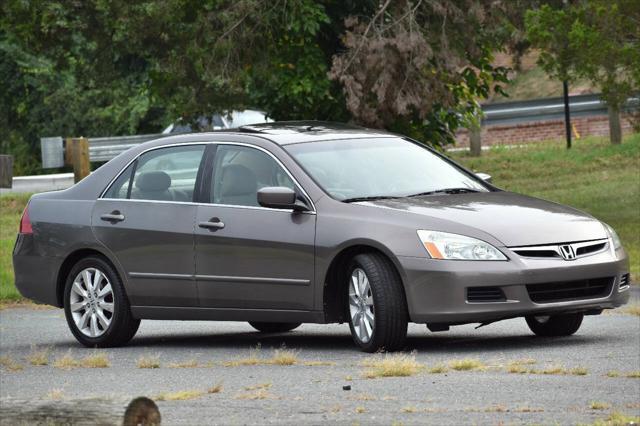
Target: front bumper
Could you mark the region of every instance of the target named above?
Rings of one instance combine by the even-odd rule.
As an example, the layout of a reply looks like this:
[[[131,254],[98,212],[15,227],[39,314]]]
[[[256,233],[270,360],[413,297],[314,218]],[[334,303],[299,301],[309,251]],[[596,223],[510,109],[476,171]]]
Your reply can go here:
[[[399,257],[411,321],[418,323],[427,323],[449,325],[492,321],[535,314],[536,315],[577,312],[596,312],[603,309],[614,308],[625,304],[629,298],[629,285],[620,287],[620,279],[629,272],[629,261],[624,249],[614,252],[610,250],[571,261],[556,259],[532,259],[511,255],[509,261],[453,261],[411,257]],[[610,292],[592,298],[570,299],[541,303],[531,301],[526,285],[532,284],[565,282],[610,277],[612,281]],[[473,287],[499,287],[504,294],[506,300],[491,302],[468,302],[467,289]]]

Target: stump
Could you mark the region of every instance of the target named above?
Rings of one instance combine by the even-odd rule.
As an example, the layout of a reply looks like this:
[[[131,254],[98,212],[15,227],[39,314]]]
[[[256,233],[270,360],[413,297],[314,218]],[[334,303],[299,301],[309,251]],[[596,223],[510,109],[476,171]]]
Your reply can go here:
[[[5,399],[0,402],[0,426],[29,425],[41,425],[54,426],[71,425],[128,426],[136,425],[153,426],[160,425],[160,413],[155,403],[147,397],[139,397],[129,403],[99,399],[62,400],[58,401],[40,401]]]
[[[0,188],[12,188],[13,168],[13,156],[9,155],[0,155]]]

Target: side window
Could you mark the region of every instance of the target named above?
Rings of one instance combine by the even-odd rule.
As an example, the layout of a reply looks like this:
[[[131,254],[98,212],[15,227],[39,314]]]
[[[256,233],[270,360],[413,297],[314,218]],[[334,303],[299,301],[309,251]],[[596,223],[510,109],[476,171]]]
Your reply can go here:
[[[130,195],[131,199],[189,202],[193,200],[196,178],[205,147],[204,145],[193,145],[164,148],[151,151],[144,154],[138,158],[133,177],[133,182]]]
[[[128,198],[128,193],[130,185],[130,180],[132,172],[135,162],[129,165],[120,175],[113,183],[106,193],[105,192],[104,198],[123,199]]]
[[[259,206],[257,199],[257,191],[264,187],[283,186],[295,190],[295,185],[287,173],[272,157],[257,149],[242,146],[220,145],[216,151],[211,192],[211,201],[216,204],[247,206]]]

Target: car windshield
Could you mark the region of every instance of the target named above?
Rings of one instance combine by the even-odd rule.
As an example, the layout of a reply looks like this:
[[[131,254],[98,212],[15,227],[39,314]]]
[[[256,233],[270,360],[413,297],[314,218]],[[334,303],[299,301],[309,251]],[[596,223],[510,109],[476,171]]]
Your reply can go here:
[[[400,138],[362,139],[325,141],[285,145],[285,147],[325,191],[329,193],[333,198],[344,201],[356,201],[363,199],[406,197],[438,193],[454,193],[488,191],[487,187],[478,179],[473,178],[429,150],[417,144]]]

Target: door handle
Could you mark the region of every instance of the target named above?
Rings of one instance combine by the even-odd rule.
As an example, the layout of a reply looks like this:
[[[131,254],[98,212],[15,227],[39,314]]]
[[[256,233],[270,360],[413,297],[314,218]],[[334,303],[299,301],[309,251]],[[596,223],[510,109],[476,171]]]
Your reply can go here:
[[[208,230],[213,231],[219,229],[223,229],[225,226],[224,222],[217,218],[213,218],[209,221],[201,222],[197,225],[201,228],[210,229]]]
[[[125,221],[125,216],[118,211],[116,210],[108,214],[104,214],[100,216],[100,219],[104,221],[115,222]]]

